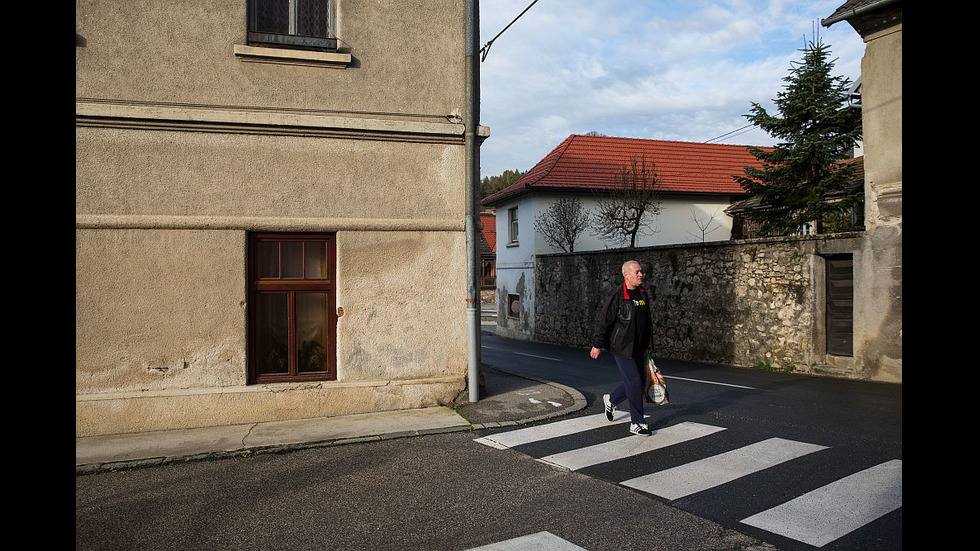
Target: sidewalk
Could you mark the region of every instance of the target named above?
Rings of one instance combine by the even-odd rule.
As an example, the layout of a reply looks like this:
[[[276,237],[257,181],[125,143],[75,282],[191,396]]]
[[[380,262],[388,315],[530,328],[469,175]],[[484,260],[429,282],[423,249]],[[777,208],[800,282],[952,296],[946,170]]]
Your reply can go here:
[[[76,474],[157,465],[166,463],[219,458],[236,455],[334,445],[369,440],[376,440],[522,424],[567,414],[586,408],[586,400],[577,390],[555,383],[525,377],[484,365],[480,370],[485,386],[484,395],[475,403],[465,403],[455,408],[435,407],[334,417],[317,418],[143,433],[76,438]]]

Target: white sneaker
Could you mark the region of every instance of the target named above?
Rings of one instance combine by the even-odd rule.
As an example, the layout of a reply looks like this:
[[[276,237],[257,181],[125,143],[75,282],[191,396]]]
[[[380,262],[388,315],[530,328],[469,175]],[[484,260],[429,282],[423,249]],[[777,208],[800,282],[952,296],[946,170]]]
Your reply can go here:
[[[635,435],[650,436],[651,432],[647,424],[639,424],[631,423],[630,428],[630,433]]]
[[[615,406],[611,403],[609,394],[605,394],[603,397],[603,401],[605,408],[605,414],[608,421],[613,421],[613,414],[615,410]]]

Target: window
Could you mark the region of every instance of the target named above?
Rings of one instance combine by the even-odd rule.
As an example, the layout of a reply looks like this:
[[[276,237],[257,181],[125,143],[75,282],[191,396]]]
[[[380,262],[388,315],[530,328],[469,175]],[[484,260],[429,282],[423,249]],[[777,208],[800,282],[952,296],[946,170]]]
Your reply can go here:
[[[248,29],[248,44],[275,47],[287,47],[316,50],[337,50],[337,42],[334,31],[334,0],[249,0]]]
[[[516,244],[518,241],[518,207],[513,207],[508,210],[508,244]]]
[[[335,265],[335,234],[253,234],[249,240],[249,383],[285,382],[336,379],[335,339],[336,335],[335,285],[333,274]]]
[[[507,299],[507,317],[518,319],[520,319],[521,305],[520,296],[515,294],[508,294]]]

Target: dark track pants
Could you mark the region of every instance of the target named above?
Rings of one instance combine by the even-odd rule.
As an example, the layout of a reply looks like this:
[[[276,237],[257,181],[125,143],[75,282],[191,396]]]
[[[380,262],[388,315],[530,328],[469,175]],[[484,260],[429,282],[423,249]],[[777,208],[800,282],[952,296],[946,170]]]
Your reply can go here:
[[[644,406],[642,395],[645,381],[642,369],[643,352],[635,353],[633,359],[624,358],[613,355],[622,377],[622,383],[615,388],[610,395],[610,401],[616,406],[624,400],[628,400],[631,422],[638,424],[646,423],[643,412]]]

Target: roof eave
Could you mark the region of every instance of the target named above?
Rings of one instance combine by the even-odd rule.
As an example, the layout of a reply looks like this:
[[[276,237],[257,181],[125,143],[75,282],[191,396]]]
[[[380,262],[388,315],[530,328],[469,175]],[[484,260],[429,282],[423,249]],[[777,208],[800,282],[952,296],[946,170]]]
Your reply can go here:
[[[901,2],[901,0],[879,0],[857,8],[846,10],[838,15],[829,17],[821,20],[821,25],[825,27],[829,27],[834,24],[843,21],[871,12],[884,8],[896,3]]]

